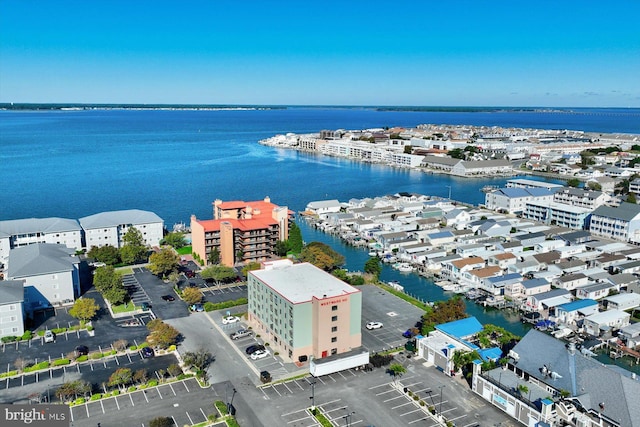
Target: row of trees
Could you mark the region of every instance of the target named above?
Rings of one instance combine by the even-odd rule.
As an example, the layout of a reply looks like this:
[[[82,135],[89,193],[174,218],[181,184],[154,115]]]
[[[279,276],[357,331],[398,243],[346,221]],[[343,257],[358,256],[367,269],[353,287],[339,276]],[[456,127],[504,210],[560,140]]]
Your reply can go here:
[[[110,265],[97,268],[94,273],[93,280],[93,284],[98,291],[102,294],[102,296],[112,304],[122,304],[128,300],[128,293],[124,286],[121,274]]]
[[[102,262],[108,265],[116,265],[121,263],[128,265],[146,261],[147,257],[147,250],[142,233],[136,227],[131,227],[123,237],[123,246],[119,249],[109,245],[98,247],[92,246],[86,256],[94,259],[99,262]]]

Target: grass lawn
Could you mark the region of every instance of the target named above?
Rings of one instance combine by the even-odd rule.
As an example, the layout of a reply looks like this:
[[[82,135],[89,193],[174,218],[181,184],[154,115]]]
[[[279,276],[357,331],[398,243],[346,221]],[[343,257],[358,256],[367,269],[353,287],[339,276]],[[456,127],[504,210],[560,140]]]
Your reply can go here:
[[[192,247],[190,244],[189,246],[185,246],[179,249],[177,249],[177,253],[180,255],[184,255],[191,254],[192,252]]]
[[[116,305],[112,305],[112,309],[113,313],[122,313],[134,311],[136,308],[133,302],[129,302],[125,304]]]
[[[119,267],[121,268],[116,268],[115,270],[123,275],[128,275],[133,274],[133,270],[132,267]]]

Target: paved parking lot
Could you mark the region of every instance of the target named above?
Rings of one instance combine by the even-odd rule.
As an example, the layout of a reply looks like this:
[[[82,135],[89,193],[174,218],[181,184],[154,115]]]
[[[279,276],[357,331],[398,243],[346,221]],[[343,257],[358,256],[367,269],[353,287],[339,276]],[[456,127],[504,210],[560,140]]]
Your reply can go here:
[[[166,384],[146,390],[129,393],[73,407],[71,411],[72,422],[74,427],[90,426],[94,427],[98,424],[102,427],[118,426],[134,426],[147,425],[150,420],[158,416],[168,416],[173,418],[175,426],[191,425],[205,421],[208,415],[214,413],[213,401],[220,398],[212,388],[202,389],[194,378]]]

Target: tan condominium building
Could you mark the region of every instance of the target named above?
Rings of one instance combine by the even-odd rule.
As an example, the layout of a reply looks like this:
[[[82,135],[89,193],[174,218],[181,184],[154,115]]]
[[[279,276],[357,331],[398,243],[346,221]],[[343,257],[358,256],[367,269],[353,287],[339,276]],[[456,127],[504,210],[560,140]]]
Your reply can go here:
[[[288,232],[290,211],[285,207],[274,205],[267,196],[264,200],[251,202],[237,201],[224,202],[217,199],[213,204],[213,220],[199,220],[192,214],[191,219],[192,249],[206,264],[210,264],[210,254],[217,249],[220,257],[220,264],[228,266],[255,261],[260,262],[272,259],[275,253],[276,242],[288,239]]]
[[[273,351],[296,361],[304,362],[310,358],[321,358],[350,351],[361,346],[361,324],[362,292],[309,263],[294,264],[289,259],[263,263],[263,269],[249,272],[248,279],[248,311],[249,323],[264,340],[269,343]]]

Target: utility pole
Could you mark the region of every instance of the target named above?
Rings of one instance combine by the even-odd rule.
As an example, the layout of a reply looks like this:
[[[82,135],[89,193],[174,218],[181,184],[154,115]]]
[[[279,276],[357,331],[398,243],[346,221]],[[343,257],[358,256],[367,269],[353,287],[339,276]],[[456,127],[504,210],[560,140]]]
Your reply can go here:
[[[228,405],[227,412],[232,415],[233,401],[234,398],[236,393],[236,389],[234,388],[233,387],[233,392],[230,403]]]
[[[355,413],[355,411],[353,411],[348,414],[343,416],[342,418],[346,420],[346,424],[345,425],[346,427],[350,427],[351,425],[351,423],[350,423],[352,415],[356,414]]]

